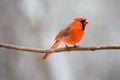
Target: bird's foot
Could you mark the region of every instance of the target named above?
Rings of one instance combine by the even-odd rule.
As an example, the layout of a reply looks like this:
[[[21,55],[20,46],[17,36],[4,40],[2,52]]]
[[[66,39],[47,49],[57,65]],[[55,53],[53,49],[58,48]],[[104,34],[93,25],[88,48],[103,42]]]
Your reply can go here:
[[[68,51],[70,51],[70,47],[67,45],[65,45]]]
[[[74,44],[73,46],[74,48],[79,46]]]

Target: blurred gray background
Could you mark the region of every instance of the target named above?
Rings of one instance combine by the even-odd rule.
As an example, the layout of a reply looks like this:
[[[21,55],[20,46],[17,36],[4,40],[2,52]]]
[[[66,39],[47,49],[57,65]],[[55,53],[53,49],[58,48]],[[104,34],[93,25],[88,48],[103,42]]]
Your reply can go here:
[[[90,24],[86,26],[86,32],[84,37],[80,43],[79,45],[81,46],[104,45],[120,45],[120,0],[0,0],[0,42],[3,43],[26,46],[27,47],[31,47],[45,49],[49,49],[52,44],[54,43],[54,39],[57,33],[62,29],[68,24],[73,21],[74,18],[79,17],[86,17]],[[120,80],[120,51],[118,50],[91,51],[85,51],[58,53],[60,54],[53,54],[49,59],[45,61],[41,60],[41,56],[44,54],[37,54],[28,52],[18,51],[0,48],[0,80]],[[65,46],[62,44],[59,47]]]

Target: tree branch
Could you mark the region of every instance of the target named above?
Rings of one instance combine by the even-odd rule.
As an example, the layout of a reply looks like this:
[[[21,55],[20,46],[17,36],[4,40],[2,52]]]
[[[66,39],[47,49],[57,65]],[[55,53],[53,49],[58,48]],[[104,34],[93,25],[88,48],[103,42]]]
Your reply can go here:
[[[66,47],[54,49],[44,50],[46,49],[33,48],[21,46],[19,46],[8,44],[0,43],[0,47],[7,48],[5,49],[10,49],[22,51],[32,52],[41,53],[52,53],[59,52],[72,51],[89,51],[102,50],[107,50],[120,49],[120,45],[106,45],[92,46],[84,46],[72,47],[66,48]]]

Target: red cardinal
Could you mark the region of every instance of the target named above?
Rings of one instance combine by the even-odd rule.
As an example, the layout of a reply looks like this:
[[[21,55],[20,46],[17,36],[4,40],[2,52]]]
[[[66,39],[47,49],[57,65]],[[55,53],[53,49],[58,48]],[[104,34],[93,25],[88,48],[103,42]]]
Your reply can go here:
[[[52,45],[51,49],[57,48],[60,43],[63,42],[66,46],[67,48],[69,44],[75,45],[73,46],[76,47],[76,44],[81,41],[82,38],[84,34],[86,24],[88,24],[87,20],[84,18],[75,18],[73,22],[68,25],[67,26],[67,27],[60,31],[57,35],[55,39],[56,40],[54,44]],[[46,53],[42,58],[43,59],[47,59],[51,54],[50,53]]]

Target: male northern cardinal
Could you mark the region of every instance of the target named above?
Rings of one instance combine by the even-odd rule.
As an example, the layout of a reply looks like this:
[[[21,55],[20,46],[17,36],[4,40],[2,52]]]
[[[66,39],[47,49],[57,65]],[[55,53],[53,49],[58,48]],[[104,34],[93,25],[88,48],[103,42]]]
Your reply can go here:
[[[87,20],[84,18],[75,18],[73,22],[68,25],[67,26],[67,27],[60,31],[57,35],[55,39],[56,40],[54,44],[52,45],[51,49],[57,48],[60,43],[63,42],[66,46],[67,48],[69,44],[75,45],[73,46],[76,47],[76,43],[77,45],[78,41],[79,43],[82,38],[83,37],[86,24],[88,24]],[[42,58],[43,59],[47,59],[51,54],[50,53],[46,53]]]

